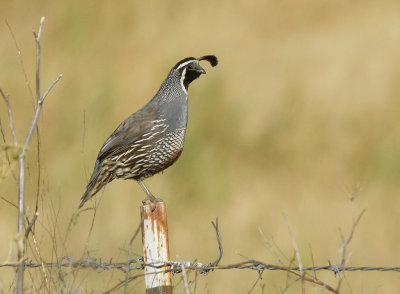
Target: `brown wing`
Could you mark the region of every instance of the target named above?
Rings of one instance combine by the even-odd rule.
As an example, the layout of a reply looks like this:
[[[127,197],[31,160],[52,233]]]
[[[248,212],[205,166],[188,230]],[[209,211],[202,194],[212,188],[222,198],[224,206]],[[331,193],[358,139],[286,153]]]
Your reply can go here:
[[[98,155],[98,159],[100,162],[106,158],[120,154],[124,152],[128,149],[136,142],[149,135],[161,124],[163,120],[160,116],[159,112],[153,107],[146,107],[145,111],[142,109],[128,117],[124,122],[122,122],[106,141],[100,150]]]

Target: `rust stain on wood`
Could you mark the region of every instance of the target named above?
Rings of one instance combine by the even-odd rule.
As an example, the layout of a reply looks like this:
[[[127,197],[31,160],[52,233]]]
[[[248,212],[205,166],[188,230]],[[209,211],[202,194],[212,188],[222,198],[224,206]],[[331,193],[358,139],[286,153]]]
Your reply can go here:
[[[144,258],[145,263],[155,263],[155,265],[162,264],[162,262],[169,261],[170,257],[168,243],[168,236],[167,219],[165,203],[163,202],[157,202],[154,210],[153,211],[154,204],[152,203],[142,206],[141,206],[142,230],[142,239]],[[145,274],[146,292],[148,293],[173,293],[168,290],[172,284],[171,273],[159,271],[163,269],[167,270],[171,267],[167,266],[162,268],[155,268],[150,266],[145,268]],[[154,289],[156,292],[147,292],[150,289]],[[160,292],[155,289],[161,290],[162,287],[167,287]]]

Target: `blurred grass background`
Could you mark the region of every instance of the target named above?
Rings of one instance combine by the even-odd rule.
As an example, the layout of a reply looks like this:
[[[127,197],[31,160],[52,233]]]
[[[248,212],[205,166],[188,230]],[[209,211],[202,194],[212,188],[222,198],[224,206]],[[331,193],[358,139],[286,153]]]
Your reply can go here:
[[[42,34],[42,92],[60,72],[63,77],[47,99],[39,122],[41,142],[41,213],[36,233],[43,257],[48,260],[56,256],[47,230],[54,230],[59,241],[68,232],[66,244],[58,243],[59,254],[80,258],[92,220],[92,212],[82,213],[73,229],[68,231],[69,222],[78,205],[101,145],[122,120],[146,103],[155,93],[171,67],[179,60],[187,56],[218,55],[221,64],[215,68],[206,68],[208,74],[192,84],[189,93],[189,121],[184,153],[176,164],[163,173],[146,181],[152,192],[167,202],[171,256],[175,260],[212,261],[217,253],[217,243],[210,222],[219,216],[224,250],[223,264],[244,260],[243,256],[274,264],[279,263],[258,228],[288,256],[292,256],[293,250],[282,212],[289,217],[304,264],[311,265],[310,245],[316,265],[326,265],[328,260],[334,262],[341,242],[339,228],[346,234],[350,232],[352,222],[363,208],[367,210],[348,249],[351,253],[350,266],[395,266],[400,264],[399,242],[400,210],[399,186],[400,165],[400,1],[378,1],[202,1],[24,1],[0,1],[0,87],[9,94],[18,136],[22,142],[33,112],[33,101],[26,86],[14,43],[5,22],[9,23],[18,41],[31,87],[34,87],[35,45],[31,31],[36,30],[41,16],[46,17]],[[115,181],[107,186],[98,209],[93,231],[87,244],[91,256],[124,261],[126,245],[139,224],[139,205],[144,195],[137,183],[130,181]],[[197,278],[197,293],[246,293],[257,278],[257,272],[232,270],[216,272]],[[399,289],[398,273],[347,273],[343,293],[396,293]],[[9,252],[16,230],[17,216],[15,208],[2,201],[0,205],[0,262],[14,258]],[[88,269],[80,277],[76,293],[97,293],[108,289],[124,277],[116,273],[97,273]],[[37,184],[36,149],[34,141],[28,153],[27,206],[30,213],[34,208]],[[285,287],[286,273],[265,271],[261,284],[265,285],[265,293],[274,293]],[[17,192],[15,180],[9,175],[0,185],[0,195],[15,203]],[[13,270],[1,268],[0,291],[6,292],[13,279]],[[5,105],[1,102],[0,115],[7,138],[11,144]],[[131,285],[132,293],[143,293],[144,285],[136,282]],[[362,188],[352,203],[347,194],[358,186]],[[299,293],[301,283],[295,283],[286,293]],[[134,242],[134,252],[141,256],[140,239]],[[330,282],[335,284],[339,278],[332,276]],[[323,282],[327,273],[318,273]],[[258,285],[253,292],[262,293]],[[26,285],[32,284],[27,274]]]

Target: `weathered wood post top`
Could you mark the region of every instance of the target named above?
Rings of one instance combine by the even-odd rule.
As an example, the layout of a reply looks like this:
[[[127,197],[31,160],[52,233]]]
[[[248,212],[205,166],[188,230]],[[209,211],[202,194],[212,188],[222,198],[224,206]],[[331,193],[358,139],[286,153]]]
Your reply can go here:
[[[142,238],[144,261],[147,265],[150,263],[157,267],[150,266],[145,266],[145,279],[146,293],[150,294],[161,293],[167,294],[172,293],[172,278],[169,266],[159,267],[158,266],[164,265],[163,262],[170,261],[167,222],[166,207],[164,202],[156,202],[156,206],[153,211],[154,204],[152,203],[141,206],[142,232]]]

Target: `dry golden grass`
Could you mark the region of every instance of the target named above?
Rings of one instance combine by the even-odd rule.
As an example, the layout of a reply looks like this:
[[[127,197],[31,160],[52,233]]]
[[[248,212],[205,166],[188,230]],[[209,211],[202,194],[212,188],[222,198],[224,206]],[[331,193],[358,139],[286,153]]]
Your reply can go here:
[[[55,231],[59,253],[77,258],[81,256],[92,219],[92,212],[83,212],[69,233],[66,243],[62,244],[71,216],[75,213],[94,163],[99,147],[120,122],[150,99],[173,64],[185,56],[217,55],[221,63],[190,87],[189,123],[184,153],[178,162],[164,173],[147,180],[150,190],[166,201],[169,217],[171,255],[173,259],[207,262],[215,258],[217,246],[210,222],[218,215],[224,246],[223,263],[242,261],[242,255],[274,264],[278,263],[258,231],[259,227],[290,258],[293,253],[292,243],[281,212],[288,214],[304,265],[312,265],[309,250],[311,244],[315,265],[326,265],[328,260],[334,262],[341,243],[338,227],[348,234],[353,220],[363,208],[367,208],[348,250],[352,255],[349,264],[355,266],[399,266],[400,148],[400,1],[238,1],[176,1],[172,2],[108,1],[42,1],[30,2],[18,0],[0,2],[0,87],[9,94],[18,136],[24,136],[32,114],[33,103],[26,86],[13,41],[3,20],[8,20],[19,43],[31,87],[34,86],[34,43],[31,31],[36,29],[41,15],[46,17],[42,38],[42,83],[44,90],[59,73],[65,74],[46,101],[40,121],[41,153],[41,209],[36,232],[41,253],[45,259],[55,258],[49,234],[42,227]],[[126,245],[138,225],[140,201],[144,196],[136,182],[116,181],[108,185],[103,195],[88,246],[91,256],[124,260]],[[256,271],[218,271],[197,279],[197,293],[246,293],[257,278]],[[372,272],[347,273],[342,293],[385,293],[398,293],[399,274]],[[2,201],[0,205],[0,262],[10,259],[9,249],[16,232],[16,209]],[[86,270],[73,285],[82,293],[98,293],[111,287],[123,276]],[[36,149],[34,141],[28,153],[27,207],[30,214],[34,208],[37,183]],[[277,293],[285,286],[286,274],[282,272],[265,272],[261,283],[265,285],[264,293]],[[0,195],[15,203],[17,189],[13,177],[9,176],[0,183]],[[13,278],[13,270],[0,268],[0,292],[6,292]],[[346,194],[359,184],[363,187],[353,203]],[[4,127],[8,121],[4,103],[0,103],[0,116]],[[296,283],[285,293],[300,293],[301,283]],[[144,288],[139,282],[131,291],[141,293]],[[141,248],[138,240],[134,245],[134,252],[141,255]],[[10,131],[5,127],[6,136],[11,144]],[[330,282],[335,284],[339,278],[332,276]],[[327,272],[318,275],[324,281]],[[260,285],[252,293],[261,293]],[[26,284],[32,283],[27,273]]]

